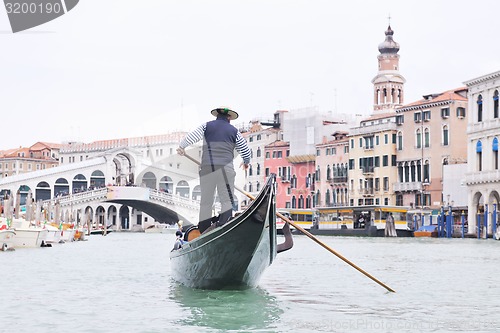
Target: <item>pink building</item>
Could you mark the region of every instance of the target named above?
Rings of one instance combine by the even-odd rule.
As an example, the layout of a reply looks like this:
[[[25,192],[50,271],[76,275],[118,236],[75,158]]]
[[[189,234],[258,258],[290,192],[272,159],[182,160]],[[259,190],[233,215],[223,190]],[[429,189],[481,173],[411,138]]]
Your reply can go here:
[[[292,164],[288,162],[287,158],[289,154],[289,143],[279,140],[265,146],[264,153],[265,158],[264,162],[265,176],[266,177],[273,173],[277,175],[277,185],[276,207],[278,208],[287,208],[289,203],[291,202],[290,188]]]

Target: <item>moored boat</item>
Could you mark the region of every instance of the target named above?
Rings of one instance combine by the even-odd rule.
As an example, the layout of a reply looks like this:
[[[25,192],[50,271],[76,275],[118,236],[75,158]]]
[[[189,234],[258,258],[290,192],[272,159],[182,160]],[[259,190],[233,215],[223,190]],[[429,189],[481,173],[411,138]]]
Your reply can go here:
[[[31,223],[31,222],[24,219],[18,219],[14,218],[11,225],[11,229],[15,231],[16,235],[14,238],[14,248],[29,248],[42,247],[47,245],[46,241],[48,233],[48,230],[41,227],[38,227]]]
[[[14,248],[14,239],[15,235],[16,235],[14,230],[5,229],[1,229],[0,232],[0,250],[5,251],[9,249]]]
[[[414,232],[414,237],[437,237],[438,235],[438,226],[436,225],[425,225],[420,227],[415,231]]]
[[[202,234],[191,240],[191,233],[199,233],[195,226],[187,230],[184,236],[187,241],[179,249],[175,249],[170,252],[170,258],[172,277],[177,281],[189,287],[205,289],[243,289],[255,287],[266,268],[273,263],[277,253],[291,248],[293,241],[284,246],[277,244],[276,227],[275,186],[275,176],[271,175],[259,194],[246,210],[223,225]],[[285,238],[291,237],[289,232]]]

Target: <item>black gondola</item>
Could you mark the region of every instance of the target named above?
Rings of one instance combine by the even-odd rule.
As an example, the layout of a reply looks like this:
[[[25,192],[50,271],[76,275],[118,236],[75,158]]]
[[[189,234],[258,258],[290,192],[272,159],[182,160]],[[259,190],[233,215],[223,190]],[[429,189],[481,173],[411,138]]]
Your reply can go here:
[[[271,175],[259,194],[246,210],[222,226],[206,232],[184,244],[178,249],[170,251],[170,258],[172,277],[177,281],[189,287],[205,289],[245,289],[255,287],[265,269],[272,264],[278,252],[284,251],[292,247],[291,234],[285,235],[285,243],[277,245],[276,227],[275,186],[275,175]]]

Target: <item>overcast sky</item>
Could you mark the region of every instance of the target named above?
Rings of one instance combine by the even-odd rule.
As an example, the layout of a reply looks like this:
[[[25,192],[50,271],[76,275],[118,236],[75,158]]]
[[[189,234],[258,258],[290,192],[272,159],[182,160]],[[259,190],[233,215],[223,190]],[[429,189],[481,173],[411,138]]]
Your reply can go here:
[[[370,115],[372,108],[372,79],[377,73],[378,45],[384,40],[390,14],[395,41],[400,44],[400,73],[406,78],[405,103],[416,101],[423,95],[460,87],[467,80],[500,70],[500,0],[463,1],[413,0],[380,1],[286,0],[221,1],[199,0],[81,0],[74,9],[53,21],[26,31],[12,34],[5,8],[0,8],[0,60],[1,149],[29,146],[38,141],[61,143],[70,140],[89,141],[166,133],[175,130],[191,130],[202,122],[213,119],[209,112],[214,107],[228,105],[239,111],[242,122],[257,117],[271,118],[276,109],[296,109],[313,105],[324,111]]]

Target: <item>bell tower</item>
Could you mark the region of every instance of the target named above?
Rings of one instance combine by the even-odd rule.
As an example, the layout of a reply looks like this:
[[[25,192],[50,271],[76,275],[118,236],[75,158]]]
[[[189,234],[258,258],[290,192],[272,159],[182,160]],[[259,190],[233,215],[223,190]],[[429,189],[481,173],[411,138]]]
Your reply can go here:
[[[374,114],[386,113],[394,111],[397,107],[402,106],[404,101],[404,84],[406,81],[404,77],[399,73],[399,55],[397,54],[399,50],[399,44],[393,40],[393,36],[394,32],[389,25],[385,33],[386,39],[377,47],[380,53],[377,58],[378,60],[378,74],[372,79],[372,83],[374,86]]]

